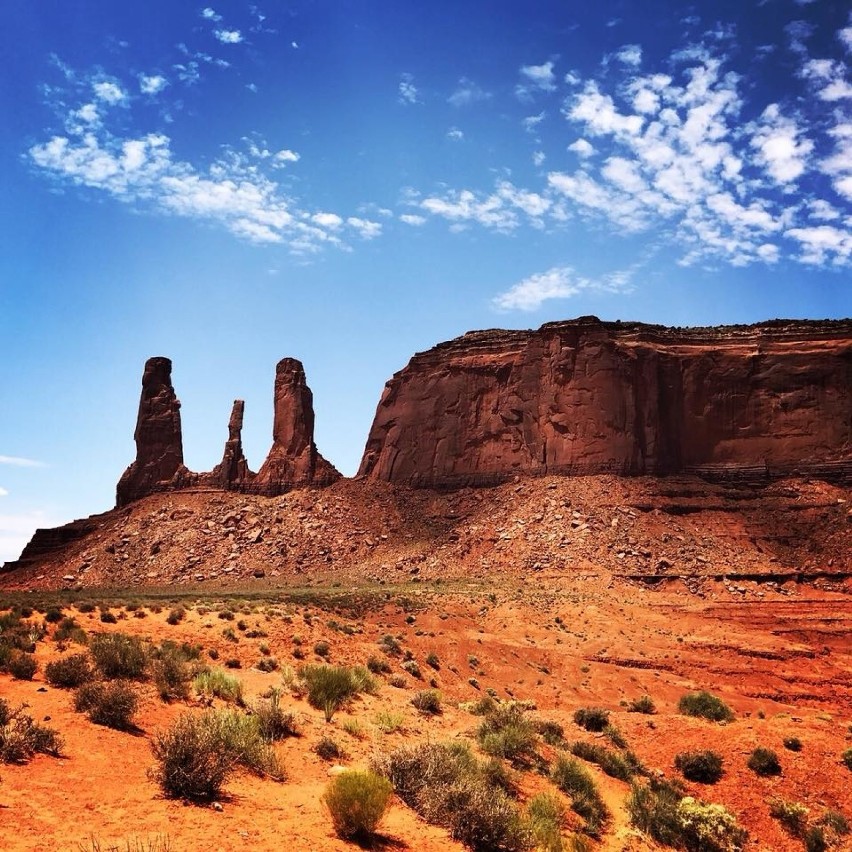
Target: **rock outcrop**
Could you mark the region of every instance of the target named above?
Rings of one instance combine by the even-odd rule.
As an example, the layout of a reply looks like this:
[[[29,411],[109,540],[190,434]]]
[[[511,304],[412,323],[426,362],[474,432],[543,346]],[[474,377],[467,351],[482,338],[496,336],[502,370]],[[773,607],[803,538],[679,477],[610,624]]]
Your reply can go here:
[[[476,331],[418,354],[386,384],[366,446],[359,475],[416,486],[447,487],[496,483],[514,475],[577,474],[663,475],[684,472],[719,478],[756,480],[796,473],[852,482],[852,321],[774,321],[750,326],[680,329],[586,318],[547,324],[536,331]]]
[[[228,437],[221,462],[211,472],[197,473],[188,470],[183,463],[180,405],[171,382],[171,360],[161,357],[148,359],[143,373],[142,390],[135,434],[137,458],[122,475],[117,487],[117,506],[121,507],[150,494],[192,488],[210,488],[271,496],[280,495],[295,487],[328,485],[340,478],[340,473],[319,454],[313,440],[314,428],[313,396],[307,385],[302,364],[295,359],[285,358],[277,366],[275,385],[275,410],[272,447],[268,457],[257,474],[252,472],[244,455],[241,436],[245,402],[235,399],[228,426]]]

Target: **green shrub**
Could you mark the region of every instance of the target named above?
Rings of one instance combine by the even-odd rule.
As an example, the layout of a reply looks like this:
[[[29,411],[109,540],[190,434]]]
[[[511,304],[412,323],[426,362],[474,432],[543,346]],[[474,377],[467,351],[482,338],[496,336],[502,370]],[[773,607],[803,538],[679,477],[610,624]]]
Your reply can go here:
[[[152,661],[151,665],[153,678],[162,700],[166,701],[188,698],[190,693],[190,683],[192,679],[191,661],[197,660],[200,655],[200,648],[186,644],[179,645],[166,639],[158,648],[152,649],[151,654]]]
[[[231,709],[206,711],[208,724],[217,730],[222,749],[232,754],[237,764],[259,776],[281,781],[286,777],[271,742],[262,736],[259,719]]]
[[[329,656],[331,649],[330,644],[326,641],[318,641],[314,646],[314,652],[319,656],[325,658]]]
[[[144,678],[147,662],[146,649],[139,638],[121,633],[99,634],[93,637],[90,644],[90,652],[98,669],[105,679],[119,679],[138,680]]]
[[[35,658],[32,654],[13,650],[6,665],[8,671],[15,680],[31,680],[38,669],[38,665]]]
[[[829,809],[817,821],[817,825],[825,828],[830,833],[838,837],[847,836],[850,832],[850,827],[848,822],[843,814],[835,810]]]
[[[532,723],[535,730],[547,744],[554,746],[560,745],[564,743],[564,729],[562,725],[552,720],[535,719]]]
[[[272,656],[263,656],[256,665],[257,670],[268,673],[275,671],[279,665],[277,659]]]
[[[747,839],[747,832],[739,826],[734,816],[720,804],[707,804],[686,796],[678,803],[677,816],[683,833],[684,843],[687,849],[703,852],[726,852],[742,849]]]
[[[107,609],[100,612],[100,619],[101,623],[116,624],[117,622],[117,616]]]
[[[48,663],[45,669],[45,677],[51,685],[63,688],[75,688],[90,680],[94,674],[87,654],[80,653],[68,656]]]
[[[439,714],[442,712],[441,703],[441,695],[439,691],[434,689],[418,691],[411,699],[411,704],[420,712],[426,714]]]
[[[434,651],[427,654],[425,659],[425,663],[429,666],[435,670],[440,670],[440,663],[438,655]]]
[[[216,698],[239,705],[243,705],[243,689],[241,681],[237,677],[230,675],[222,669],[215,668],[209,670],[205,670],[198,673],[193,680],[193,686],[199,696],[210,700]]]
[[[628,749],[628,742],[620,730],[615,726],[611,724],[607,724],[603,730],[604,735],[616,748],[623,749]]]
[[[627,707],[628,712],[633,712],[645,714],[654,714],[656,711],[655,703],[651,697],[647,695],[644,695],[636,699],[630,701]]]
[[[803,838],[808,822],[809,809],[803,803],[787,801],[777,797],[770,802],[769,812],[772,817],[780,822],[786,831],[795,837]]]
[[[399,641],[389,634],[382,637],[378,640],[378,647],[388,656],[399,656],[402,650]]]
[[[515,702],[496,706],[493,711],[486,715],[477,732],[477,738],[485,754],[510,760],[516,763],[530,761],[536,757],[537,737],[533,723],[526,716],[523,708]]]
[[[54,607],[49,607],[45,613],[44,620],[49,623],[58,623],[64,618],[62,608]]]
[[[787,737],[789,738],[784,738],[783,743],[784,747],[791,751],[796,752],[800,752],[802,749],[802,743],[800,739],[796,737]]]
[[[374,723],[383,733],[388,734],[393,733],[401,728],[404,718],[402,713],[387,711],[379,711],[374,718]]]
[[[593,732],[601,732],[608,726],[609,711],[599,708],[581,708],[574,712],[573,720],[576,724],[588,731]]]
[[[565,755],[559,755],[551,770],[551,778],[554,784],[571,799],[571,808],[585,821],[585,831],[591,836],[596,837],[600,836],[609,814],[592,775],[576,760]]]
[[[182,606],[171,609],[165,621],[170,625],[177,625],[186,617],[186,611]]]
[[[527,823],[536,847],[544,852],[563,852],[565,847],[562,841],[561,831],[565,816],[564,810],[558,798],[547,792],[538,794],[530,800],[527,806]]]
[[[335,740],[327,736],[323,736],[314,747],[314,752],[322,759],[327,761],[344,759],[346,755],[345,751],[341,748]]]
[[[844,751],[841,755],[841,760],[848,770],[852,771],[852,747]]]
[[[345,839],[356,837],[365,838],[372,834],[386,811],[393,789],[388,780],[370,771],[348,770],[334,777],[328,785],[322,799],[330,812],[336,834]]]
[[[712,721],[723,722],[733,721],[734,717],[733,711],[718,697],[706,691],[700,691],[682,696],[678,704],[678,709],[680,713],[688,716],[705,718]]]
[[[63,740],[55,730],[35,722],[33,718],[24,712],[26,705],[14,708],[0,697],[0,763],[26,763],[37,753],[42,753],[57,757],[61,755],[63,747]]]
[[[781,766],[776,753],[769,749],[762,747],[758,747],[753,751],[748,760],[747,767],[757,774],[764,777],[777,775],[781,773]]]
[[[721,755],[709,750],[703,751],[686,752],[676,755],[674,762],[675,767],[680,771],[687,780],[707,784],[715,783],[722,777],[723,771],[722,767],[723,763]]]
[[[119,730],[129,730],[133,728],[133,717],[138,706],[138,694],[130,684],[120,681],[110,682],[91,682],[81,685],[75,693],[74,700],[75,710],[86,713],[88,717],[93,723]]]
[[[392,670],[390,664],[385,660],[371,655],[368,659],[366,664],[369,671],[375,674],[389,674]]]
[[[473,850],[504,850],[508,852],[528,849],[531,844],[530,832],[517,809],[504,790],[490,781],[482,766],[463,744],[427,744],[400,748],[389,754],[377,756],[373,761],[373,769],[389,779],[399,797],[428,821],[446,827],[452,837]]]
[[[802,838],[803,844],[806,852],[825,852],[830,847],[824,830],[821,826],[815,825],[806,829]]]
[[[306,685],[308,703],[317,709],[323,710],[326,722],[330,721],[336,711],[359,691],[357,683],[349,668],[341,666],[321,665],[307,665],[300,670],[300,674]]]
[[[257,720],[261,737],[266,740],[271,742],[294,736],[299,736],[299,731],[293,714],[283,710],[280,704],[280,690],[272,690],[269,698],[257,702],[252,709]]]
[[[605,774],[623,781],[630,781],[641,767],[635,757],[629,753],[623,754],[616,752],[596,743],[590,743],[582,741],[573,742],[570,748],[572,755],[599,765]]]
[[[54,640],[58,643],[70,641],[83,645],[87,644],[88,640],[86,633],[77,623],[73,617],[65,617],[59,623],[54,633]]]

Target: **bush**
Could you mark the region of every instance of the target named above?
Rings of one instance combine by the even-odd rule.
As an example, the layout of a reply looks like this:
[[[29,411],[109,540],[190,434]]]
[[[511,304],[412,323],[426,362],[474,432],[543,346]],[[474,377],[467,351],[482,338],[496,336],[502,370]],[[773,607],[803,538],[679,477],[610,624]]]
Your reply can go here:
[[[681,799],[677,809],[677,816],[683,832],[684,843],[687,849],[703,852],[724,852],[741,849],[747,839],[747,832],[739,826],[734,816],[720,804],[705,804],[690,797]]]
[[[181,646],[169,641],[164,641],[160,647],[152,651],[152,672],[154,681],[162,700],[167,701],[188,698],[190,691],[190,681],[192,677],[189,661],[197,657],[196,649],[190,646]]]
[[[720,698],[706,691],[700,691],[682,696],[678,704],[678,709],[680,713],[688,716],[705,718],[712,721],[725,722],[734,720],[734,713]]]
[[[630,781],[640,768],[638,761],[631,753],[620,754],[596,743],[590,743],[582,741],[576,741],[570,747],[572,754],[585,760],[599,765],[605,774],[623,781]]]
[[[115,614],[108,610],[103,610],[100,614],[100,621],[103,623],[113,624],[117,623],[117,618]]]
[[[323,796],[323,800],[329,810],[336,833],[342,838],[367,837],[372,834],[386,811],[393,788],[388,780],[370,771],[348,770],[334,777],[327,787]]]
[[[167,616],[166,621],[169,625],[177,625],[186,617],[186,610],[181,606],[172,609]]]
[[[326,722],[330,722],[335,712],[352,697],[358,693],[358,682],[348,667],[325,665],[307,665],[300,670],[300,674],[306,685],[308,703],[315,708],[323,710]]]
[[[557,746],[564,743],[564,729],[562,725],[552,720],[534,719],[533,725],[536,732],[541,736],[545,743],[553,746]]]
[[[776,753],[769,749],[762,747],[758,747],[753,751],[748,760],[747,767],[757,774],[764,777],[777,775],[781,773],[781,766]]]
[[[442,712],[441,703],[441,695],[439,691],[434,689],[418,691],[411,699],[411,704],[419,711],[426,714],[439,714]]]
[[[75,688],[92,679],[93,673],[88,656],[82,653],[68,656],[48,663],[45,669],[45,677],[51,685],[62,688]]]
[[[257,720],[261,737],[270,742],[293,736],[299,736],[299,731],[293,714],[283,710],[280,705],[280,691],[272,690],[270,697],[255,704],[252,709]]]
[[[54,640],[58,643],[70,641],[83,645],[87,643],[88,639],[86,633],[77,623],[73,617],[65,617],[59,623],[54,633]]]
[[[256,665],[257,670],[268,673],[275,671],[278,667],[278,662],[276,658],[272,656],[265,656],[260,659]]]
[[[331,649],[330,644],[326,641],[318,641],[314,646],[314,652],[319,656],[325,658],[329,656]]]
[[[627,707],[628,712],[633,712],[645,714],[654,714],[656,711],[655,703],[651,697],[647,695],[644,695],[636,699],[630,701]]]
[[[784,747],[791,751],[796,752],[800,752],[802,749],[802,743],[800,739],[796,737],[790,737],[788,738],[784,738],[783,743]]]
[[[679,753],[675,758],[674,764],[687,780],[707,784],[716,783],[722,776],[722,757],[712,750]]]
[[[816,825],[806,829],[802,838],[806,852],[826,852],[829,845],[825,832],[822,827]]]
[[[42,753],[57,757],[61,755],[63,747],[63,740],[54,729],[36,723],[33,718],[24,712],[26,705],[22,705],[14,709],[0,697],[0,763],[26,763],[37,753]]]
[[[617,749],[628,749],[628,742],[620,730],[615,726],[611,724],[607,724],[603,730],[603,733]]]
[[[852,748],[845,750],[841,755],[841,760],[848,770],[852,771]]]
[[[438,655],[434,651],[427,654],[425,659],[425,663],[429,666],[435,670],[440,670],[440,663]]]
[[[320,758],[327,761],[344,759],[346,755],[345,751],[330,737],[324,736],[318,741],[313,750]]]
[[[537,848],[546,852],[563,852],[564,847],[562,842],[561,831],[565,815],[564,810],[559,800],[550,793],[540,793],[530,800],[527,806],[527,821],[530,832]]]
[[[97,667],[106,679],[119,679],[138,680],[144,677],[147,661],[147,655],[144,645],[138,638],[121,633],[99,634],[93,637],[90,646],[91,653]]]
[[[536,756],[537,736],[533,724],[525,715],[522,706],[514,703],[499,705],[485,717],[477,732],[477,738],[485,754],[510,760],[516,763],[530,761]]]
[[[780,822],[787,832],[793,836],[800,838],[804,836],[808,821],[809,810],[803,803],[786,801],[777,797],[770,802],[769,812],[772,817]]]
[[[74,698],[75,710],[86,713],[88,717],[93,723],[119,730],[128,730],[133,728],[132,718],[138,706],[138,696],[134,688],[128,684],[120,681],[104,683],[100,682],[85,683],[77,689]]]
[[[45,613],[44,620],[49,623],[58,623],[64,618],[63,613],[61,608],[55,607],[49,607]]]
[[[551,778],[555,785],[570,798],[572,808],[585,822],[585,832],[594,837],[598,837],[601,833],[604,825],[610,816],[592,775],[578,761],[565,755],[560,755],[552,767]]]
[[[588,731],[593,732],[601,732],[608,726],[609,711],[599,708],[581,708],[574,712],[573,720],[576,724]]]
[[[375,674],[389,674],[392,670],[390,664],[385,660],[371,655],[368,659],[366,664],[369,671]]]
[[[230,675],[222,669],[215,668],[200,672],[193,680],[193,685],[198,695],[209,700],[216,698],[239,705],[243,705],[243,689],[241,681],[237,677]]]
[[[428,743],[417,746],[403,747],[373,759],[373,770],[389,779],[399,797],[429,822],[444,826],[453,838],[474,850],[503,850],[507,852],[528,849],[531,843],[530,834],[517,809],[503,789],[491,782],[482,767],[465,745]]]
[[[14,679],[31,681],[38,668],[35,658],[32,654],[19,651],[13,651],[6,665],[8,671]]]

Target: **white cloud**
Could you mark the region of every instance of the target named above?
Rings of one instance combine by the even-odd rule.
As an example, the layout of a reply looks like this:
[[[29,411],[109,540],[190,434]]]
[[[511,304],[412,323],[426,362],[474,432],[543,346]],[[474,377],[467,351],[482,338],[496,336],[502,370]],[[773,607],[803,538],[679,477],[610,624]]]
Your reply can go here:
[[[164,89],[168,84],[167,79],[161,75],[155,75],[149,76],[142,73],[139,77],[140,91],[144,94],[153,95],[158,93]]]
[[[278,163],[294,163],[300,161],[300,154],[288,149],[282,149],[273,155],[273,160]]]
[[[238,30],[230,30],[223,29],[214,31],[214,37],[220,42],[224,44],[240,44],[244,39],[240,31]]]
[[[333,213],[326,213],[322,212],[313,215],[311,218],[313,222],[325,228],[336,229],[342,226],[343,222],[343,218]]]
[[[801,75],[805,78],[815,82],[818,88],[818,97],[824,101],[833,102],[852,98],[852,85],[847,78],[848,70],[844,62],[824,59],[811,59],[804,64],[801,70]]]
[[[533,164],[537,167],[542,165],[546,160],[546,154],[542,151],[534,151],[532,157]]]
[[[771,104],[764,111],[753,132],[751,144],[757,151],[756,160],[777,183],[784,186],[790,185],[803,174],[807,166],[807,160],[814,147],[814,143],[809,139],[803,138],[800,130],[793,119],[783,116],[777,104]]]
[[[96,98],[108,104],[113,105],[120,103],[126,100],[127,96],[121,87],[115,82],[103,80],[93,83],[93,88]]]
[[[522,99],[529,99],[536,91],[551,92],[556,89],[554,67],[554,61],[549,61],[539,65],[520,66],[519,73],[523,81],[517,85],[515,91],[517,96]]]
[[[538,114],[525,117],[522,121],[523,128],[526,132],[530,133],[534,132],[539,124],[543,122],[546,116],[546,112],[543,111]]]
[[[584,159],[589,157],[596,153],[595,148],[586,140],[581,138],[567,146],[567,150],[574,152],[579,157]]]
[[[419,102],[418,95],[418,90],[414,84],[412,75],[406,73],[402,75],[402,78],[399,84],[398,90],[399,94],[399,102],[405,105],[415,104]]]
[[[45,463],[40,461],[27,458],[14,456],[0,455],[0,465],[4,464],[15,467],[36,468],[46,467]]]
[[[364,240],[371,240],[381,235],[383,228],[381,223],[357,217],[349,217],[346,221],[347,225],[354,229]]]
[[[622,47],[614,56],[624,64],[633,67],[637,67],[641,64],[642,52],[641,46],[637,44],[630,44]]]
[[[88,123],[96,123],[99,119],[99,114],[96,105],[91,103],[83,105],[75,114],[80,119]]]
[[[484,90],[477,84],[473,81],[463,76],[459,81],[457,87],[449,97],[448,102],[453,106],[458,108],[467,106],[475,103],[489,100],[492,96],[490,93]]]
[[[222,16],[216,13],[215,10],[209,7],[205,7],[200,13],[202,18],[216,22],[220,22],[222,20]]]
[[[0,487],[0,497],[4,497],[9,495],[9,491],[1,486]]]
[[[446,134],[447,138],[453,141],[460,141],[464,139],[464,135],[463,131],[456,127],[451,127]]]
[[[846,265],[852,257],[852,234],[850,230],[828,225],[822,225],[813,227],[791,228],[785,232],[785,236],[799,243],[801,250],[800,260],[805,264],[821,266],[829,262],[839,266]]]
[[[852,25],[842,29],[837,32],[837,36],[838,38],[844,46],[847,52],[852,53]]]
[[[411,226],[419,227],[426,223],[426,218],[416,214],[401,214],[399,217],[402,222]]]

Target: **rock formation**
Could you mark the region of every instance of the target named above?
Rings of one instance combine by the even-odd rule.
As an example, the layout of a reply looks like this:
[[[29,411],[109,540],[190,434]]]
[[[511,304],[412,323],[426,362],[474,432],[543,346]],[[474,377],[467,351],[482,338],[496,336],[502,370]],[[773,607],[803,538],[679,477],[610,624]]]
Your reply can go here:
[[[661,475],[684,472],[713,477],[755,479],[798,473],[852,482],[852,321],[775,321],[749,326],[677,329],[633,323],[609,323],[589,317],[545,325],[537,331],[476,331],[418,354],[386,384],[366,446],[359,475],[416,486],[445,487],[496,483],[516,474],[584,474]]]
[[[180,405],[171,382],[172,362],[166,357],[154,357],[147,360],[143,373],[142,388],[134,437],[137,449],[136,460],[126,469],[117,486],[117,505],[121,506],[150,493],[182,487],[188,482],[189,474],[183,463]]]
[[[275,410],[272,449],[257,475],[250,470],[243,452],[241,435],[245,402],[236,399],[232,409],[222,461],[211,472],[195,473],[184,467],[180,415],[180,405],[171,382],[171,360],[157,356],[146,362],[136,429],[137,458],[122,475],[117,487],[117,503],[120,507],[153,493],[191,488],[212,488],[272,496],[279,495],[297,486],[327,486],[341,477],[340,473],[319,454],[313,440],[314,426],[313,397],[307,385],[302,364],[295,359],[285,358],[277,366],[275,386]]]

